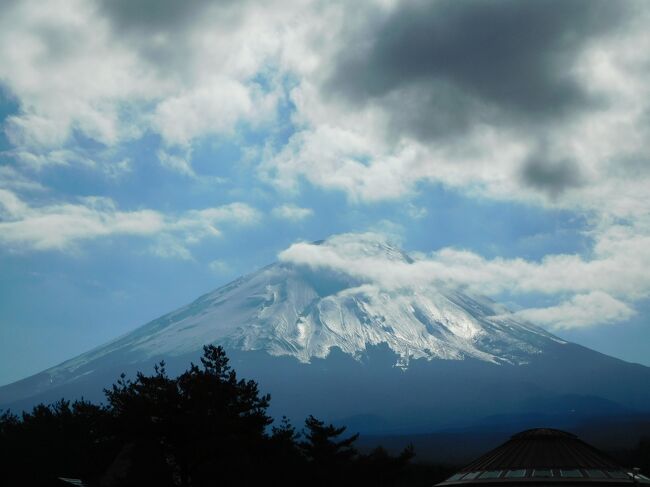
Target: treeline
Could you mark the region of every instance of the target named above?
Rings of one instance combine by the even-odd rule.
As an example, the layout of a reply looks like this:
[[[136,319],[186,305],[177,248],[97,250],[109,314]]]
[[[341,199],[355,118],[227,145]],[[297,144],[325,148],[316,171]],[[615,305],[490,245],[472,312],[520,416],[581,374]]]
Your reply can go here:
[[[640,472],[646,476],[650,476],[650,437],[642,437],[633,449],[620,451],[615,451],[611,452],[612,456],[619,461],[620,464],[626,466],[631,470],[636,467],[640,468]]]
[[[51,405],[41,405],[19,416],[5,411],[0,417],[0,473],[3,485],[55,485],[58,477],[81,478],[86,484],[106,487],[121,486],[240,486],[265,485],[365,486],[431,485],[448,473],[442,469],[428,469],[411,465],[414,449],[408,448],[397,456],[390,456],[382,447],[364,455],[353,448],[357,435],[346,436],[344,427],[330,425],[310,416],[300,431],[285,419],[275,426],[268,412],[270,396],[261,394],[255,381],[238,379],[222,347],[205,346],[200,365],[191,364],[190,368],[174,379],[168,376],[163,362],[156,366],[153,375],[138,374],[133,381],[123,376],[110,388],[105,390],[106,404],[98,405],[83,400],[72,402],[63,400]]]

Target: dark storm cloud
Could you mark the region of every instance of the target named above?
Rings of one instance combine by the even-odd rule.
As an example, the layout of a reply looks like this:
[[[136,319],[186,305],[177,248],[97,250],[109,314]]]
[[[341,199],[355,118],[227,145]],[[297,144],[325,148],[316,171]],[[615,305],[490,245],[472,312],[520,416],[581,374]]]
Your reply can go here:
[[[242,0],[100,0],[100,10],[108,19],[116,36],[116,41],[126,43],[132,48],[138,50],[141,56],[156,70],[169,76],[184,77],[187,73],[187,63],[192,59],[190,43],[192,29],[209,17],[213,28],[221,32],[227,32],[239,25],[242,8],[247,2]],[[214,11],[217,16],[210,16]]]
[[[395,129],[425,140],[460,133],[476,122],[499,124],[542,123],[564,117],[594,103],[571,74],[577,55],[588,41],[617,27],[628,15],[630,3],[605,0],[439,0],[407,3],[398,9],[377,28],[347,47],[325,88],[325,93],[342,96],[350,103],[384,103],[388,109]]]
[[[232,0],[116,0],[100,0],[100,6],[118,30],[139,30],[146,34],[158,31],[173,31],[191,24],[209,5],[222,4],[231,4]]]
[[[521,176],[524,183],[530,186],[546,193],[553,198],[558,196],[566,190],[570,188],[582,185],[584,181],[578,164],[572,160],[568,159],[556,161],[549,159],[542,154],[536,154],[528,159],[524,164],[522,169]]]

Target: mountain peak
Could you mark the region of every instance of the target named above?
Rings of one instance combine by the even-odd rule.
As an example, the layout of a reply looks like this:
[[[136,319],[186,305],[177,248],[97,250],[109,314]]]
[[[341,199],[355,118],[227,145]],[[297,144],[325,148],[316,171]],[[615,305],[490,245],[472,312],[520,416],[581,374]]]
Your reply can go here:
[[[294,245],[281,255],[280,261],[234,281],[201,297],[192,303],[149,323],[119,339],[60,366],[61,370],[67,370],[114,352],[147,358],[182,355],[200,350],[204,344],[217,343],[242,351],[262,351],[274,356],[291,356],[306,364],[315,358],[326,358],[334,347],[359,360],[372,346],[387,346],[399,357],[397,365],[404,366],[412,359],[460,360],[470,358],[493,363],[526,364],[533,355],[540,354],[550,342],[561,343],[559,339],[532,325],[520,321],[501,307],[486,299],[421,283],[388,287],[356,277],[353,273],[341,272],[340,255],[352,256],[359,265],[372,266],[382,262],[394,262],[407,266],[414,262],[405,252],[372,234],[357,236],[342,235],[330,238],[317,245],[307,243]]]
[[[306,242],[301,242],[294,244],[279,254],[280,261],[316,268],[346,269],[346,261],[352,261],[368,263],[377,262],[386,262],[410,264],[414,263],[414,259],[401,249],[388,240],[384,235],[370,232],[364,233],[352,233],[335,235],[323,240],[310,243]]]
[[[124,370],[141,370],[160,360],[177,365],[199,357],[204,344],[223,344],[239,370],[248,370],[298,415],[321,410],[334,414],[379,413],[403,426],[404,419],[419,416],[418,421],[431,421],[433,410],[439,411],[441,419],[463,414],[462,407],[481,403],[480,411],[499,411],[498,404],[511,408],[513,389],[537,402],[534,395],[546,390],[572,391],[593,379],[592,365],[573,367],[574,363],[590,364],[594,359],[602,369],[620,377],[615,360],[568,343],[522,320],[495,302],[440,283],[416,269],[421,261],[414,260],[399,248],[371,234],[333,237],[319,243],[299,243],[281,254],[279,261],[233,281],[107,344],[18,383],[0,389],[0,404],[35,397],[61,397],[62,391],[77,391],[86,396],[92,385],[98,392]],[[627,404],[637,404],[639,386],[649,375],[625,365]],[[479,389],[465,386],[477,378],[490,378],[491,384]],[[413,415],[414,390],[421,405]],[[620,396],[618,389],[606,397]]]

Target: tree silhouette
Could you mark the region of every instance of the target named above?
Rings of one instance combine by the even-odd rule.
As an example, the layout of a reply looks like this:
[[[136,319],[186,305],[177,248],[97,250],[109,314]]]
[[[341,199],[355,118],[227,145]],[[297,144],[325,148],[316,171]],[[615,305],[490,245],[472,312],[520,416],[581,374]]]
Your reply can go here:
[[[123,374],[106,392],[106,405],[96,405],[83,400],[74,402],[62,400],[48,406],[42,404],[19,416],[8,412],[0,413],[0,470],[7,485],[47,486],[58,477],[83,478],[88,485],[106,487],[153,485],[160,487],[188,487],[275,484],[291,487],[309,483],[322,486],[396,485],[412,455],[410,450],[397,457],[392,457],[384,450],[376,450],[367,455],[360,454],[353,445],[359,435],[341,437],[347,428],[334,426],[309,415],[300,434],[286,417],[274,426],[268,412],[271,396],[261,394],[256,381],[239,379],[222,348],[210,345],[205,347],[199,365],[193,364],[177,378],[168,377],[164,361],[155,366],[153,374],[138,373],[132,381]]]
[[[360,458],[359,462],[363,477],[367,484],[379,487],[395,485],[400,479],[404,477],[406,469],[412,459],[415,455],[413,446],[409,445],[396,457],[391,456],[386,449],[382,447],[378,447],[374,449],[367,455]]]
[[[353,458],[357,453],[352,446],[360,435],[356,434],[348,438],[337,441],[334,440],[346,431],[346,427],[336,427],[332,424],[328,425],[321,421],[310,415],[305,422],[307,430],[305,434],[306,440],[300,443],[301,448],[309,459],[316,462],[324,464],[334,464],[343,461],[347,461]]]
[[[179,454],[184,458],[195,485],[213,485],[217,476],[227,483],[235,483],[233,479],[243,480],[256,472],[253,468],[260,454],[266,428],[273,421],[266,413],[271,397],[267,395],[260,395],[257,383],[251,380],[238,380],[235,371],[230,368],[225,352],[221,347],[207,346],[201,359],[202,368],[192,364],[190,368],[178,378],[182,410]]]
[[[104,470],[116,451],[117,446],[109,432],[109,418],[106,409],[82,400],[71,403],[63,399],[51,405],[38,405],[30,412],[23,412],[20,417],[10,412],[3,413],[0,417],[0,469],[3,473],[3,480],[9,485],[43,485],[50,479],[59,476],[77,476],[90,478],[95,473]]]
[[[109,405],[117,421],[118,429],[124,440],[137,443],[153,442],[160,447],[180,485],[212,485],[217,476],[226,484],[236,477],[240,478],[250,472],[265,436],[265,429],[273,421],[266,413],[270,399],[269,395],[260,395],[257,383],[251,380],[238,380],[236,373],[228,364],[228,359],[222,347],[205,345],[200,367],[194,364],[176,379],[167,377],[164,361],[156,366],[154,375],[149,376],[139,373],[133,382],[121,377],[117,384],[105,391]]]
[[[356,434],[344,439],[338,439],[345,431],[347,427],[336,427],[331,424],[327,425],[323,422],[310,415],[305,422],[306,431],[304,433],[305,441],[300,442],[300,447],[312,467],[312,471],[315,476],[311,481],[320,485],[346,485],[354,475],[352,467],[352,461],[359,454],[353,446],[359,435]]]

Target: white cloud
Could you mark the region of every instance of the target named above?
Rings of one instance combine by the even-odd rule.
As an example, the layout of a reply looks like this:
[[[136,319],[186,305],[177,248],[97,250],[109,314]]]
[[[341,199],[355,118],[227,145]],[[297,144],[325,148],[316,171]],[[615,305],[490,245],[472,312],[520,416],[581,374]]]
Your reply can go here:
[[[22,150],[10,151],[6,153],[27,168],[33,171],[40,171],[44,169],[59,166],[69,166],[73,164],[77,164],[85,166],[94,166],[95,162],[71,150],[65,149],[55,150],[38,153]]]
[[[381,99],[378,94],[367,104],[355,104],[346,99],[338,99],[322,88],[341,54],[348,52],[332,38],[338,37],[344,43],[354,33],[363,36],[365,30],[372,30],[373,12],[382,19],[382,8],[370,2],[361,4],[367,15],[355,17],[344,4],[330,7],[341,15],[323,16],[324,23],[311,27],[312,34],[332,42],[312,54],[319,61],[307,69],[298,60],[293,68],[301,72],[300,82],[291,93],[302,130],[295,134],[287,145],[268,158],[263,171],[281,187],[289,187],[304,178],[319,186],[343,191],[354,201],[371,201],[399,198],[411,193],[419,181],[435,182],[496,198],[591,210],[602,208],[604,203],[620,200],[640,200],[642,193],[625,194],[619,192],[621,184],[635,183],[641,175],[646,189],[650,181],[650,174],[622,170],[620,160],[649,159],[646,144],[649,127],[646,115],[650,109],[647,64],[650,60],[650,36],[644,26],[650,14],[648,9],[642,9],[624,32],[611,36],[596,37],[577,58],[576,78],[579,86],[604,101],[583,113],[566,119],[559,118],[548,126],[538,127],[532,132],[522,131],[521,127],[482,123],[469,129],[459,137],[438,137],[430,141],[418,140],[408,134],[395,134],[392,110],[402,114],[423,104],[416,87],[387,94],[395,100]],[[573,160],[580,169],[585,184],[569,188],[560,195],[533,189],[521,177],[522,166],[541,150],[553,161]],[[397,1],[388,11],[401,5]]]
[[[169,219],[167,226],[169,230],[180,233],[185,241],[190,244],[196,243],[207,237],[217,237],[221,235],[220,225],[226,223],[241,225],[250,225],[259,221],[259,212],[255,209],[244,203],[232,203],[227,205],[199,210],[187,211],[175,219]]]
[[[29,207],[22,201],[18,211],[9,211],[10,218],[0,222],[0,243],[15,249],[28,247],[37,250],[64,249],[77,242],[112,235],[152,235],[164,230],[164,221],[161,215],[154,211],[144,210],[125,212],[117,210],[111,200],[103,199],[85,199],[77,204],[57,204],[37,208]],[[4,209],[16,208],[16,205],[8,205],[3,201]]]
[[[644,196],[650,180],[650,172],[641,168],[649,157],[645,142],[650,135],[646,119],[650,104],[648,72],[650,37],[646,28],[650,9],[638,7],[634,20],[616,35],[595,35],[578,54],[570,74],[584,91],[603,100],[579,116],[563,118],[527,134],[518,127],[476,122],[464,135],[427,141],[395,130],[392,110],[404,114],[423,105],[422,94],[417,84],[374,96],[368,103],[357,104],[333,95],[327,85],[343,55],[352,44],[363,50],[389,15],[409,6],[399,1],[328,2],[272,0],[268,2],[196,3],[181,12],[170,9],[151,19],[113,5],[82,0],[24,1],[6,4],[0,23],[0,79],[19,104],[19,113],[6,121],[5,129],[17,150],[32,155],[32,165],[61,162],[51,152],[70,148],[75,131],[110,147],[152,131],[162,136],[166,146],[190,146],[198,137],[236,135],[239,125],[256,125],[274,120],[279,100],[288,95],[295,110],[291,118],[297,130],[287,144],[271,145],[259,173],[282,189],[298,187],[302,178],[321,187],[345,192],[352,202],[369,202],[401,198],[414,192],[420,182],[433,182],[494,198],[591,211],[607,211],[620,216],[648,212]],[[574,160],[585,183],[558,194],[533,189],[522,180],[522,166],[541,151],[556,161]],[[167,154],[159,158],[163,164],[191,174],[191,160]],[[639,165],[637,171],[620,169],[625,165]]]
[[[275,99],[273,95],[267,96],[242,82],[226,78],[219,77],[206,81],[203,85],[190,92],[167,98],[158,105],[154,114],[154,127],[169,144],[188,145],[193,139],[210,134],[231,134],[238,121],[257,122],[269,118],[275,107]]]
[[[585,230],[594,246],[582,255],[572,254],[548,255],[537,263],[523,259],[485,258],[473,252],[447,247],[411,264],[351,252],[346,246],[319,246],[299,242],[280,254],[281,258],[306,265],[331,267],[377,285],[389,287],[417,283],[462,286],[472,291],[495,296],[505,292],[519,295],[541,292],[557,303],[549,308],[524,311],[546,326],[568,327],[627,320],[635,301],[650,298],[650,279],[644,270],[650,267],[650,177],[647,141],[650,137],[650,87],[647,67],[650,62],[650,35],[644,26],[650,17],[650,10],[641,7],[625,29],[610,35],[592,37],[577,54],[574,78],[579,88],[601,103],[591,103],[580,112],[531,127],[483,122],[469,124],[460,136],[426,138],[395,130],[395,114],[408,114],[424,103],[417,83],[382,95],[371,91],[386,80],[371,80],[366,103],[359,103],[328,93],[328,80],[340,54],[345,52],[335,39],[347,42],[358,34],[361,47],[367,31],[373,32],[370,15],[347,15],[346,6],[336,3],[321,16],[324,23],[311,27],[311,36],[324,40],[310,45],[309,64],[292,57],[288,64],[300,75],[291,96],[297,112],[294,118],[298,128],[286,144],[268,153],[260,169],[262,176],[282,190],[296,190],[304,179],[315,186],[343,192],[355,204],[404,199],[421,190],[421,182],[440,184],[471,196],[569,210],[588,221]],[[552,191],[540,183],[535,187],[525,171],[532,164],[544,164],[546,171],[536,177],[553,181],[563,170],[572,180]],[[377,8],[369,3],[359,5],[358,11],[389,13],[402,4],[398,2]],[[422,216],[407,204],[406,213],[413,217]],[[559,319],[564,310],[572,323]]]
[[[23,149],[6,151],[0,155],[4,155],[18,162],[21,169],[28,171],[35,175],[47,170],[51,171],[61,167],[75,167],[96,170],[104,174],[108,179],[119,180],[133,171],[133,164],[131,158],[125,157],[115,161],[109,150],[103,151],[93,151],[93,157],[88,156],[87,151],[79,150],[63,149],[38,151],[34,152]]]
[[[2,215],[7,218],[19,216],[23,214],[28,210],[28,206],[17,197],[13,192],[6,190],[0,189],[0,210],[2,210]]]
[[[86,197],[75,203],[59,203],[35,207],[27,204],[11,191],[0,189],[0,244],[15,251],[34,250],[74,250],[80,242],[112,236],[138,236],[158,239],[151,249],[155,254],[166,257],[190,258],[190,254],[187,245],[195,244],[208,237],[217,237],[221,235],[220,226],[224,224],[249,225],[256,222],[259,218],[257,210],[243,203],[233,203],[217,207],[188,211],[178,215],[171,215],[148,209],[125,211],[119,210],[113,201],[107,198]]]
[[[515,313],[525,319],[553,329],[567,329],[626,321],[636,313],[630,306],[600,291],[595,291],[588,294],[574,296],[570,300],[548,308],[531,308]]]
[[[404,225],[388,219],[382,219],[371,225],[366,231],[368,235],[376,234],[381,235],[383,240],[397,246],[403,245],[405,239],[406,229]]]
[[[566,328],[625,320],[632,316],[632,302],[650,297],[650,276],[644,270],[650,266],[650,238],[635,236],[632,229],[610,229],[600,236],[593,255],[588,259],[575,255],[558,255],[548,256],[538,263],[517,259],[486,259],[472,252],[446,248],[410,262],[394,249],[390,251],[381,234],[344,234],[330,238],[322,246],[304,242],[294,244],[279,254],[281,260],[317,268],[325,268],[349,275],[357,280],[387,289],[433,285],[438,286],[460,287],[474,293],[496,296],[506,292],[516,295],[541,294],[560,300],[569,294],[570,299],[545,309],[527,309],[519,311],[521,315],[551,328]]]
[[[416,220],[421,219],[427,216],[428,210],[424,207],[419,207],[413,204],[414,203],[409,203],[406,208],[406,211],[409,217]]]
[[[185,244],[174,238],[164,235],[166,236],[159,237],[156,242],[149,247],[149,250],[152,254],[164,259],[194,260],[192,254]]]
[[[412,281],[466,286],[480,293],[543,293],[561,300],[555,308],[571,313],[590,300],[608,302],[603,321],[623,319],[632,301],[650,296],[650,226],[649,171],[650,55],[649,9],[640,3],[635,18],[615,35],[589,37],[567,75],[589,96],[600,101],[575,114],[530,127],[493,123],[490,117],[480,118],[459,136],[426,138],[395,129],[395,112],[404,117],[423,106],[422,87],[416,83],[368,97],[365,103],[353,103],[328,91],[328,83],[343,53],[355,46],[363,50],[382,21],[407,4],[391,0],[348,2],[286,1],[215,3],[166,17],[169,25],[137,25],[142,20],[128,15],[118,22],[107,13],[114,5],[81,0],[23,1],[5,4],[0,19],[0,81],[19,106],[18,113],[6,119],[4,129],[13,147],[7,154],[33,173],[74,164],[101,169],[110,177],[127,174],[138,161],[110,159],[85,152],[75,142],[77,133],[111,149],[152,131],[162,137],[161,165],[195,178],[191,160],[193,142],[204,137],[238,137],[238,126],[259,127],[274,120],[279,103],[286,96],[295,130],[286,143],[267,139],[259,175],[282,191],[297,191],[304,180],[315,186],[344,193],[352,203],[363,204],[389,200],[401,202],[421,189],[421,183],[439,184],[473,196],[569,210],[586,218],[594,247],[584,255],[549,255],[537,263],[519,259],[485,258],[475,253],[447,247],[410,265],[302,243],[290,247],[281,257],[312,265],[327,265],[388,287]],[[223,222],[253,223],[258,212],[242,204],[170,215],[146,209],[122,211],[110,200],[84,200],[71,203],[29,204],[12,192],[38,189],[38,184],[6,166],[0,167],[1,206],[0,243],[15,249],[68,249],[82,241],[114,235],[163,236],[153,246],[158,254],[188,258],[187,245],[219,235]],[[526,181],[526,168],[542,154],[551,170],[567,168],[576,180],[554,192]],[[272,211],[277,218],[308,218],[310,209],[285,206]],[[407,204],[406,213],[412,218],[424,217],[423,210]],[[528,310],[541,321],[556,311]],[[573,314],[574,322],[594,322],[595,317]],[[443,82],[437,99],[444,101]]]
[[[399,198],[409,191],[414,181],[408,170],[408,164],[416,158],[418,150],[416,147],[399,147],[396,152],[382,153],[382,144],[368,135],[334,126],[324,125],[316,128],[312,131],[306,131],[295,134],[281,151],[263,163],[261,167],[262,176],[283,190],[295,190],[299,177],[303,177],[315,185],[329,189],[343,190],[353,201],[376,201]]]
[[[310,217],[313,215],[313,210],[309,208],[305,208],[299,207],[295,205],[290,204],[286,204],[275,208],[272,211],[272,215],[277,218],[284,219],[292,221],[300,221]]]
[[[190,177],[195,178],[196,174],[192,167],[190,162],[191,156],[191,152],[189,149],[184,155],[171,154],[161,149],[157,154],[159,160],[164,167]]]
[[[221,260],[213,260],[208,264],[208,268],[215,274],[227,274],[231,272],[230,266],[225,262]]]
[[[114,179],[120,179],[127,175],[133,171],[133,165],[132,160],[128,158],[125,158],[113,163],[108,163],[103,166],[103,171],[109,178]]]
[[[0,188],[12,189],[22,191],[43,191],[44,187],[39,183],[27,177],[13,167],[8,165],[0,165]]]
[[[46,5],[28,0],[23,2],[13,2],[5,6],[0,24],[0,77],[7,88],[20,102],[20,113],[8,119],[6,129],[10,139],[16,146],[34,148],[58,148],[64,145],[74,130],[79,130],[87,136],[105,144],[114,144],[136,127],[119,116],[119,104],[133,97],[141,97],[149,100],[162,92],[162,86],[138,60],[132,51],[113,42],[107,24],[94,16],[95,9],[92,3],[78,0],[50,2]]]
[[[254,78],[271,63],[278,50],[278,34],[284,9],[277,6],[283,2],[269,2],[254,8],[246,2],[209,6],[189,24],[182,26],[182,19],[170,17],[170,27],[153,33],[146,25],[137,26],[137,15],[127,17],[134,28],[129,30],[97,2],[86,0],[54,0],[46,4],[33,0],[4,4],[0,25],[0,81],[4,89],[18,102],[19,112],[5,119],[4,130],[16,150],[35,155],[30,162],[34,164],[55,163],[56,159],[38,157],[59,150],[76,148],[75,133],[111,148],[138,137],[148,131],[160,134],[167,145],[190,145],[195,139],[209,135],[232,135],[240,124],[257,125],[273,119],[279,91],[272,80],[263,84]]]

